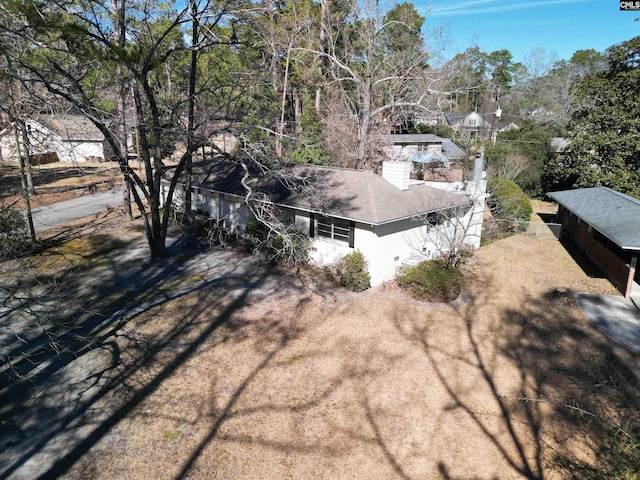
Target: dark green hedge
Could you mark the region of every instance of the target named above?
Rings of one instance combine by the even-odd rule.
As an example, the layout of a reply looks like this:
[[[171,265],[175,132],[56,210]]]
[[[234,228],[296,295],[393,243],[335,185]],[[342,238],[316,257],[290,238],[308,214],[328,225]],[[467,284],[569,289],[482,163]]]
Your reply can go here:
[[[494,178],[488,182],[488,190],[491,195],[488,202],[494,216],[510,220],[529,220],[533,211],[530,199],[526,195],[519,186],[510,180],[499,178]]]

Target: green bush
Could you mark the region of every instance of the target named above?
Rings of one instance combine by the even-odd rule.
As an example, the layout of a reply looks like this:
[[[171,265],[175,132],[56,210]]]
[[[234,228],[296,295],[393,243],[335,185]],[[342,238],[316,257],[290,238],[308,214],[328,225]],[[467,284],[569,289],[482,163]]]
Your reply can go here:
[[[333,268],[333,270],[341,285],[354,291],[362,291],[366,289],[370,286],[370,275],[367,269],[367,262],[363,254],[358,250],[344,256]]]
[[[249,238],[263,240],[267,234],[267,230],[264,224],[254,219],[250,219],[246,224],[244,231],[244,235]]]
[[[512,181],[501,178],[493,178],[488,185],[488,190],[491,195],[488,203],[494,216],[509,220],[529,220],[533,211],[530,199],[526,195],[518,185]]]
[[[4,206],[0,204],[0,262],[15,257],[28,249],[30,243],[25,219],[21,212]]]
[[[463,286],[463,273],[457,268],[449,265],[446,260],[434,260],[432,261],[424,261],[415,266],[404,268],[397,277],[397,282],[400,287],[407,292],[414,298],[418,300],[431,302],[444,303],[455,300],[460,294]]]
[[[330,154],[319,144],[310,144],[306,145],[301,145],[290,155],[289,160],[291,163],[313,165],[329,165],[331,158]]]

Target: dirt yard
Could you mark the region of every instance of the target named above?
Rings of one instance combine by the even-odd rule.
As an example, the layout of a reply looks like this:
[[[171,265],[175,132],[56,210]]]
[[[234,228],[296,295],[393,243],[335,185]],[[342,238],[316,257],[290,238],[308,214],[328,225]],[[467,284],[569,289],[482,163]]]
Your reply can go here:
[[[70,199],[84,194],[108,190],[121,183],[121,178],[117,163],[111,162],[92,163],[88,162],[73,165],[63,162],[57,162],[44,165],[32,167],[32,176],[36,194],[30,197],[31,207],[35,208]],[[0,202],[6,205],[21,209],[25,209],[22,198],[19,169],[17,165],[8,165],[0,169],[0,180],[3,186],[0,196]]]
[[[115,222],[91,234],[59,244],[38,258],[1,265],[0,281],[3,292],[1,354],[5,360],[0,395],[0,478],[133,479],[422,479],[631,478],[637,461],[639,360],[594,330],[573,302],[571,292],[616,293],[606,279],[588,275],[559,242],[514,235],[481,248],[466,266],[466,290],[460,299],[446,306],[413,302],[391,284],[358,294],[335,289],[320,271],[298,272],[262,265],[234,251],[199,252],[179,250],[163,264],[147,264],[140,228]]]

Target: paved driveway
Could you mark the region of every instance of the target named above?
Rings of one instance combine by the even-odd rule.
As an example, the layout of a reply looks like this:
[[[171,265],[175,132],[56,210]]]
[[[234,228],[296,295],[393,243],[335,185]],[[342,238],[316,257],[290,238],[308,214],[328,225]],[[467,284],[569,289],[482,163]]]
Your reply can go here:
[[[87,216],[95,214],[108,208],[118,206],[123,203],[122,189],[116,189],[91,195],[86,195],[66,201],[43,207],[32,210],[34,225],[36,232],[41,232]]]
[[[631,351],[640,354],[640,311],[632,301],[619,296],[579,293],[574,296],[578,305],[590,321],[605,334]]]

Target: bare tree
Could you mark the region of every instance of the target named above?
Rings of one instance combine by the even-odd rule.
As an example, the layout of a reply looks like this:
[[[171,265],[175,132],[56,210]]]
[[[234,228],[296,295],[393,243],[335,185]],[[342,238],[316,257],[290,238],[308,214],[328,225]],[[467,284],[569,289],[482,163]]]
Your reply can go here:
[[[478,179],[465,182],[462,190],[457,190],[453,184],[440,183],[439,187],[450,191],[456,191],[461,195],[460,204],[453,207],[426,213],[417,217],[416,221],[425,226],[424,233],[412,241],[416,253],[425,257],[425,260],[439,258],[444,258],[450,266],[458,267],[465,256],[479,247],[481,238],[486,196],[486,180]],[[429,185],[438,187],[435,182]]]
[[[430,56],[420,36],[420,29],[424,20],[409,4],[400,4],[382,17],[377,3],[367,3],[362,9],[352,6],[354,19],[347,28],[335,28],[331,26],[332,18],[323,17],[322,37],[318,47],[311,46],[296,48],[313,54],[321,65],[325,65],[327,112],[326,123],[331,125],[338,143],[349,142],[346,151],[356,152],[345,163],[358,168],[376,168],[371,163],[373,133],[379,128],[387,133],[398,120],[410,116],[415,112],[439,109],[441,97],[449,95],[442,88],[446,83],[444,72],[426,67]],[[320,96],[323,89],[318,88],[315,93]]]
[[[20,2],[2,5],[2,17],[13,21],[6,23],[9,34],[38,47],[27,51],[10,51],[13,62],[21,67],[21,73],[14,76],[27,86],[40,85],[89,119],[102,132],[114,153],[125,181],[129,185],[143,220],[152,258],[164,256],[170,207],[162,210],[163,205],[170,206],[177,181],[199,143],[195,139],[195,110],[197,63],[196,53],[216,45],[232,45],[231,32],[218,27],[241,10],[241,3],[190,2],[182,8],[167,6],[156,7],[148,3],[132,0],[117,7],[93,1],[82,2],[82,8],[73,8],[69,2],[57,1],[21,8]],[[104,107],[119,96],[111,78],[119,72],[131,77],[141,158],[145,171],[144,179],[128,165],[126,146],[118,129],[114,127],[114,113]],[[179,139],[186,145],[177,162],[166,199],[161,199],[161,182],[165,173],[165,159],[172,154]],[[193,36],[190,44],[184,41],[187,25],[192,28]],[[122,15],[127,26],[126,35],[113,35],[122,31]],[[198,37],[198,26],[206,33]],[[208,138],[210,131],[201,136]]]

